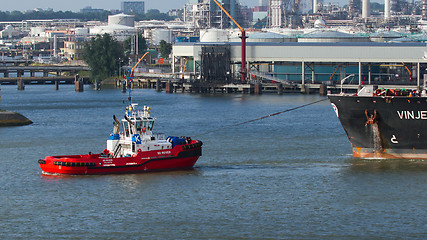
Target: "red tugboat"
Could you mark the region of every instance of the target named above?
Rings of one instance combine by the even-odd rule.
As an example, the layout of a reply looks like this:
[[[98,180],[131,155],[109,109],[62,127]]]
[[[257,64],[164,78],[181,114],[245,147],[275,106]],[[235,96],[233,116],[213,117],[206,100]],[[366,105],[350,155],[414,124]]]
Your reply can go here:
[[[114,115],[115,124],[113,132],[107,142],[107,148],[100,154],[49,156],[38,161],[42,170],[46,173],[65,174],[99,174],[122,173],[182,169],[192,168],[198,159],[202,152],[201,150],[202,142],[188,137],[166,137],[161,134],[154,134],[153,129],[155,118],[151,117],[150,112],[150,107],[144,105],[143,112],[136,109],[137,104],[130,104],[126,109],[126,114],[120,123]],[[120,126],[124,128],[120,132]]]
[[[184,169],[192,168],[202,153],[202,142],[197,140],[193,140],[189,137],[166,137],[162,134],[157,134],[153,133],[155,118],[151,116],[150,112],[151,108],[147,106],[143,106],[143,111],[139,111],[136,104],[132,103],[130,94],[131,90],[129,87],[129,104],[126,108],[124,118],[120,121],[113,115],[114,125],[113,132],[107,142],[107,147],[102,153],[96,154],[49,156],[38,161],[43,172],[57,174],[72,174],[76,175],[89,174],[133,173],[138,172],[167,170]],[[132,74],[130,72],[128,79],[130,83]]]

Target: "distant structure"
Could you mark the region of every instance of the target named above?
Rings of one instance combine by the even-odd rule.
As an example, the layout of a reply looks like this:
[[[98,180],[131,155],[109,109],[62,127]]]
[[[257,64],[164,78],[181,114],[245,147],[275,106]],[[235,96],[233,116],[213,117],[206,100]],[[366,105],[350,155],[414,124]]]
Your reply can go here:
[[[217,6],[213,0],[189,0],[189,3],[186,4],[184,8],[184,21],[187,23],[191,23],[197,28],[217,28],[221,29],[228,28],[234,26],[232,22],[221,9]],[[238,15],[239,11],[239,6],[236,0],[217,0],[229,13],[236,21],[240,20]]]
[[[362,0],[362,18],[366,19],[366,18],[370,17],[370,0]]]
[[[302,20],[301,16],[311,11],[315,14],[317,14],[322,5],[323,0],[269,0],[268,13],[268,24],[271,28],[290,27],[292,28],[297,27],[302,27]]]
[[[268,0],[259,0],[258,2],[258,6],[268,6]]]
[[[128,14],[144,14],[145,12],[145,5],[144,1],[125,1],[121,3],[121,9],[123,13]]]
[[[422,20],[427,20],[427,0],[422,0]]]
[[[391,1],[389,0],[385,0],[384,14],[384,18],[387,19],[391,17]]]
[[[259,20],[260,21],[264,19],[268,16],[268,2],[260,1],[259,5],[260,4],[266,4],[264,5],[255,6],[253,10],[252,20],[252,24],[256,24]]]
[[[272,28],[276,28],[281,27],[283,22],[282,23],[283,8],[283,4],[282,0],[271,0],[270,2],[271,22],[271,26]]]
[[[92,6],[87,6],[80,10],[81,13],[89,13],[102,12],[106,10],[103,9],[97,9],[90,7]]]
[[[118,14],[116,15],[109,15],[108,18],[108,25],[121,25],[130,27],[134,27],[135,25],[135,16],[131,15],[122,14]]]
[[[119,41],[123,41],[129,37],[135,36],[136,32],[135,23],[135,15],[128,15],[121,13],[123,14],[112,15],[108,16],[108,25],[97,25],[89,28],[90,35],[97,35],[97,34],[101,35],[107,33],[114,37]]]
[[[319,7],[323,4],[323,0],[296,0],[294,1],[294,5],[296,8],[296,12],[303,13],[308,13],[312,10],[315,14],[319,12]]]
[[[318,11],[318,1],[317,0],[313,0],[313,12],[315,15]]]
[[[351,0],[349,1],[348,14],[350,19],[354,17],[356,17],[360,15],[361,13],[361,0]]]
[[[384,0],[384,19],[389,20],[393,17],[391,16],[410,15],[413,11],[414,5],[414,1],[409,2],[402,0]],[[364,19],[369,18],[371,15],[370,4],[370,0],[349,0],[348,11],[348,16],[350,19],[356,17],[360,17]],[[424,0],[423,0],[421,4],[421,8],[425,7],[424,6]]]

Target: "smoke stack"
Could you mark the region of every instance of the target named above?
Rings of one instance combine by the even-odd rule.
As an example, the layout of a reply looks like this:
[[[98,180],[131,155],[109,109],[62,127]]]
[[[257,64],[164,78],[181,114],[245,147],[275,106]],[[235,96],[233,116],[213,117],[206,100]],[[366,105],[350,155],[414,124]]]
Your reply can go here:
[[[423,20],[427,20],[427,0],[423,0],[422,3],[422,18]]]
[[[365,19],[369,17],[370,17],[370,0],[362,0],[362,18]]]
[[[313,13],[317,13],[318,11],[318,4],[317,0],[313,0]]]
[[[385,0],[384,13],[384,18],[386,19],[390,18],[390,10],[391,12],[390,5],[390,0]]]

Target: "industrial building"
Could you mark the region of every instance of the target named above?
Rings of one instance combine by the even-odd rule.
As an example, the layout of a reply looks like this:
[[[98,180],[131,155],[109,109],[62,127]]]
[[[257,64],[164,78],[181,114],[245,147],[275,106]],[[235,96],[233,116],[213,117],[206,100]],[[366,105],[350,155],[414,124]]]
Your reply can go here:
[[[427,66],[427,45],[423,43],[390,43],[356,42],[286,42],[279,43],[271,42],[248,42],[246,49],[246,59],[249,75],[247,80],[259,79],[281,81],[290,81],[301,84],[325,82],[337,83],[346,76],[353,74],[355,76],[350,80],[355,84],[382,82],[395,83],[396,79],[405,79],[413,83],[420,83]],[[184,68],[193,78],[208,82],[215,82],[230,83],[239,79],[241,60],[241,43],[233,42],[214,43],[210,42],[200,42],[198,43],[178,43],[173,46],[173,69],[174,73],[182,72]],[[394,69],[393,73],[388,71]]]
[[[213,0],[189,0],[189,3],[185,5],[184,10],[184,21],[192,24],[197,28],[218,28],[223,29],[228,28],[233,26],[231,21],[221,9],[217,6]],[[238,19],[237,10],[238,12],[238,4],[236,0],[217,0],[230,14],[233,18]]]

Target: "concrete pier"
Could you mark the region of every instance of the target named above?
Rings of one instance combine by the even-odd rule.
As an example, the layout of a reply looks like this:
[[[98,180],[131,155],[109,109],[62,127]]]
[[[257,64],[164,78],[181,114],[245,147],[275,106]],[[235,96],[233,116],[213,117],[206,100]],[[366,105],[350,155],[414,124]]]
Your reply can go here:
[[[24,90],[25,89],[25,85],[23,80],[22,79],[18,79],[20,80],[17,80],[17,89],[20,90]]]
[[[174,91],[174,86],[171,81],[168,81],[166,84],[166,90],[165,88],[166,93],[173,93]]]
[[[156,91],[160,92],[162,88],[161,84],[161,80],[159,79],[157,79],[156,84]]]
[[[83,85],[83,81],[80,77],[79,79],[79,75],[76,75],[75,78],[75,91],[78,92],[83,92],[84,90]]]

